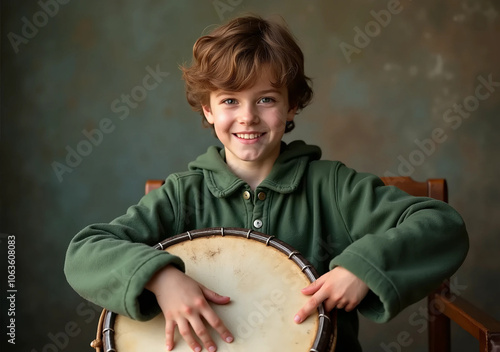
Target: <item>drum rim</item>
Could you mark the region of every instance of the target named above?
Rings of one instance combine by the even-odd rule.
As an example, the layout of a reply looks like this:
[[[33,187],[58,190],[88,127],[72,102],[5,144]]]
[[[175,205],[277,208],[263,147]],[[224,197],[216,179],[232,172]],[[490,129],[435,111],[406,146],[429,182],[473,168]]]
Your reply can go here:
[[[222,237],[228,236],[244,238],[257,241],[276,249],[284,254],[297,265],[306,276],[310,282],[314,282],[319,276],[316,270],[308,260],[303,255],[288,244],[280,240],[274,236],[265,234],[254,230],[234,227],[212,227],[189,231],[170,237],[153,246],[154,249],[165,250],[169,247],[176,244],[196,239],[218,235]],[[318,330],[309,352],[318,352],[321,346],[331,346],[332,350],[335,346],[336,334],[336,324],[331,321],[330,317],[326,311],[323,304],[320,304],[317,309],[318,313]],[[102,332],[103,347],[106,347],[105,352],[116,352],[114,337],[115,332],[113,328],[117,314],[105,309],[105,313]],[[336,317],[335,313],[332,317]]]

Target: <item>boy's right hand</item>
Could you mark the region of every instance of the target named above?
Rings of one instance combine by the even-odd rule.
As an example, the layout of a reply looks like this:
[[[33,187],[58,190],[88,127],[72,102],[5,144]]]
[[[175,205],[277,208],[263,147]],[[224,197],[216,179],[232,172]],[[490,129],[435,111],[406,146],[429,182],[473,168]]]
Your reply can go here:
[[[211,352],[216,351],[217,347],[211,337],[209,331],[205,325],[204,320],[218,332],[222,339],[227,342],[232,342],[234,338],[230,331],[226,327],[222,321],[210,306],[208,301],[218,304],[226,304],[230,301],[229,297],[220,295],[200,284],[173,266],[167,266],[155,274],[145,287],[154,293],[165,317],[166,323],[165,329],[167,350],[172,350],[174,346],[174,335],[176,325],[181,335],[194,352],[202,351],[202,348],[193,334],[193,331],[202,342],[206,349]]]

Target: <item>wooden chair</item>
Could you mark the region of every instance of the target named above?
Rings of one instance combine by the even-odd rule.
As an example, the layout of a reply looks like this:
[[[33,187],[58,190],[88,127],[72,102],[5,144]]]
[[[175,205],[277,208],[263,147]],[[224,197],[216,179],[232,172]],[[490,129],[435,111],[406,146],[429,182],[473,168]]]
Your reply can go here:
[[[444,282],[442,286],[428,296],[427,301],[429,318],[428,323],[429,352],[451,352],[450,320],[454,321],[478,340],[480,352],[500,352],[500,322],[496,320],[458,295],[450,291],[448,282]],[[431,197],[448,203],[448,193],[446,179],[429,179],[425,182],[418,182],[408,177],[382,177],[383,182],[387,185],[393,185],[414,196],[420,196]],[[163,185],[163,180],[147,180],[145,189],[146,193]],[[441,308],[436,311],[431,305]]]
[[[450,291],[447,281],[441,287],[427,297],[427,301],[429,318],[428,323],[429,352],[451,352],[450,320],[455,322],[478,340],[480,352],[489,352],[500,351],[500,323],[487,314],[456,294]],[[446,180],[442,179],[429,179],[425,182],[417,182],[409,177],[383,177],[382,180],[387,185],[393,185],[414,196],[422,196],[431,197],[448,203],[448,193]],[[441,308],[438,311],[430,305]]]

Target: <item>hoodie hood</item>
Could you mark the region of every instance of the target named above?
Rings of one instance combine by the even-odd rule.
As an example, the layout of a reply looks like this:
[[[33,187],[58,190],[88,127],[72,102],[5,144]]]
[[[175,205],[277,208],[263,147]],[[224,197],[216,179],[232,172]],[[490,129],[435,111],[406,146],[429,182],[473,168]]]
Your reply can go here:
[[[258,187],[261,188],[267,188],[280,193],[288,193],[294,191],[298,186],[310,162],[321,158],[321,149],[313,145],[309,145],[302,141],[295,141],[288,144],[282,141],[280,154],[277,159],[269,175]],[[245,185],[245,182],[236,176],[229,168],[225,162],[225,152],[223,148],[215,146],[210,146],[206,153],[201,155],[194,161],[188,164],[189,170],[196,171],[202,171],[207,185],[209,189],[214,196],[219,198],[228,196],[241,187]]]

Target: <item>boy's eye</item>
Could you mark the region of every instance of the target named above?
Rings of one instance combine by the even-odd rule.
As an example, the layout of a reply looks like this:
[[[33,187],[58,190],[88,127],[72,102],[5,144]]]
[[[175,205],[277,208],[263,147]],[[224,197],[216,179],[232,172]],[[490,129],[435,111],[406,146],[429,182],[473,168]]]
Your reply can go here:
[[[234,99],[228,98],[230,99],[226,99],[222,102],[225,104],[232,105],[230,104],[235,104],[236,102],[236,100]]]
[[[263,103],[270,103],[275,102],[275,99],[270,97],[265,97],[261,99],[260,102]]]

